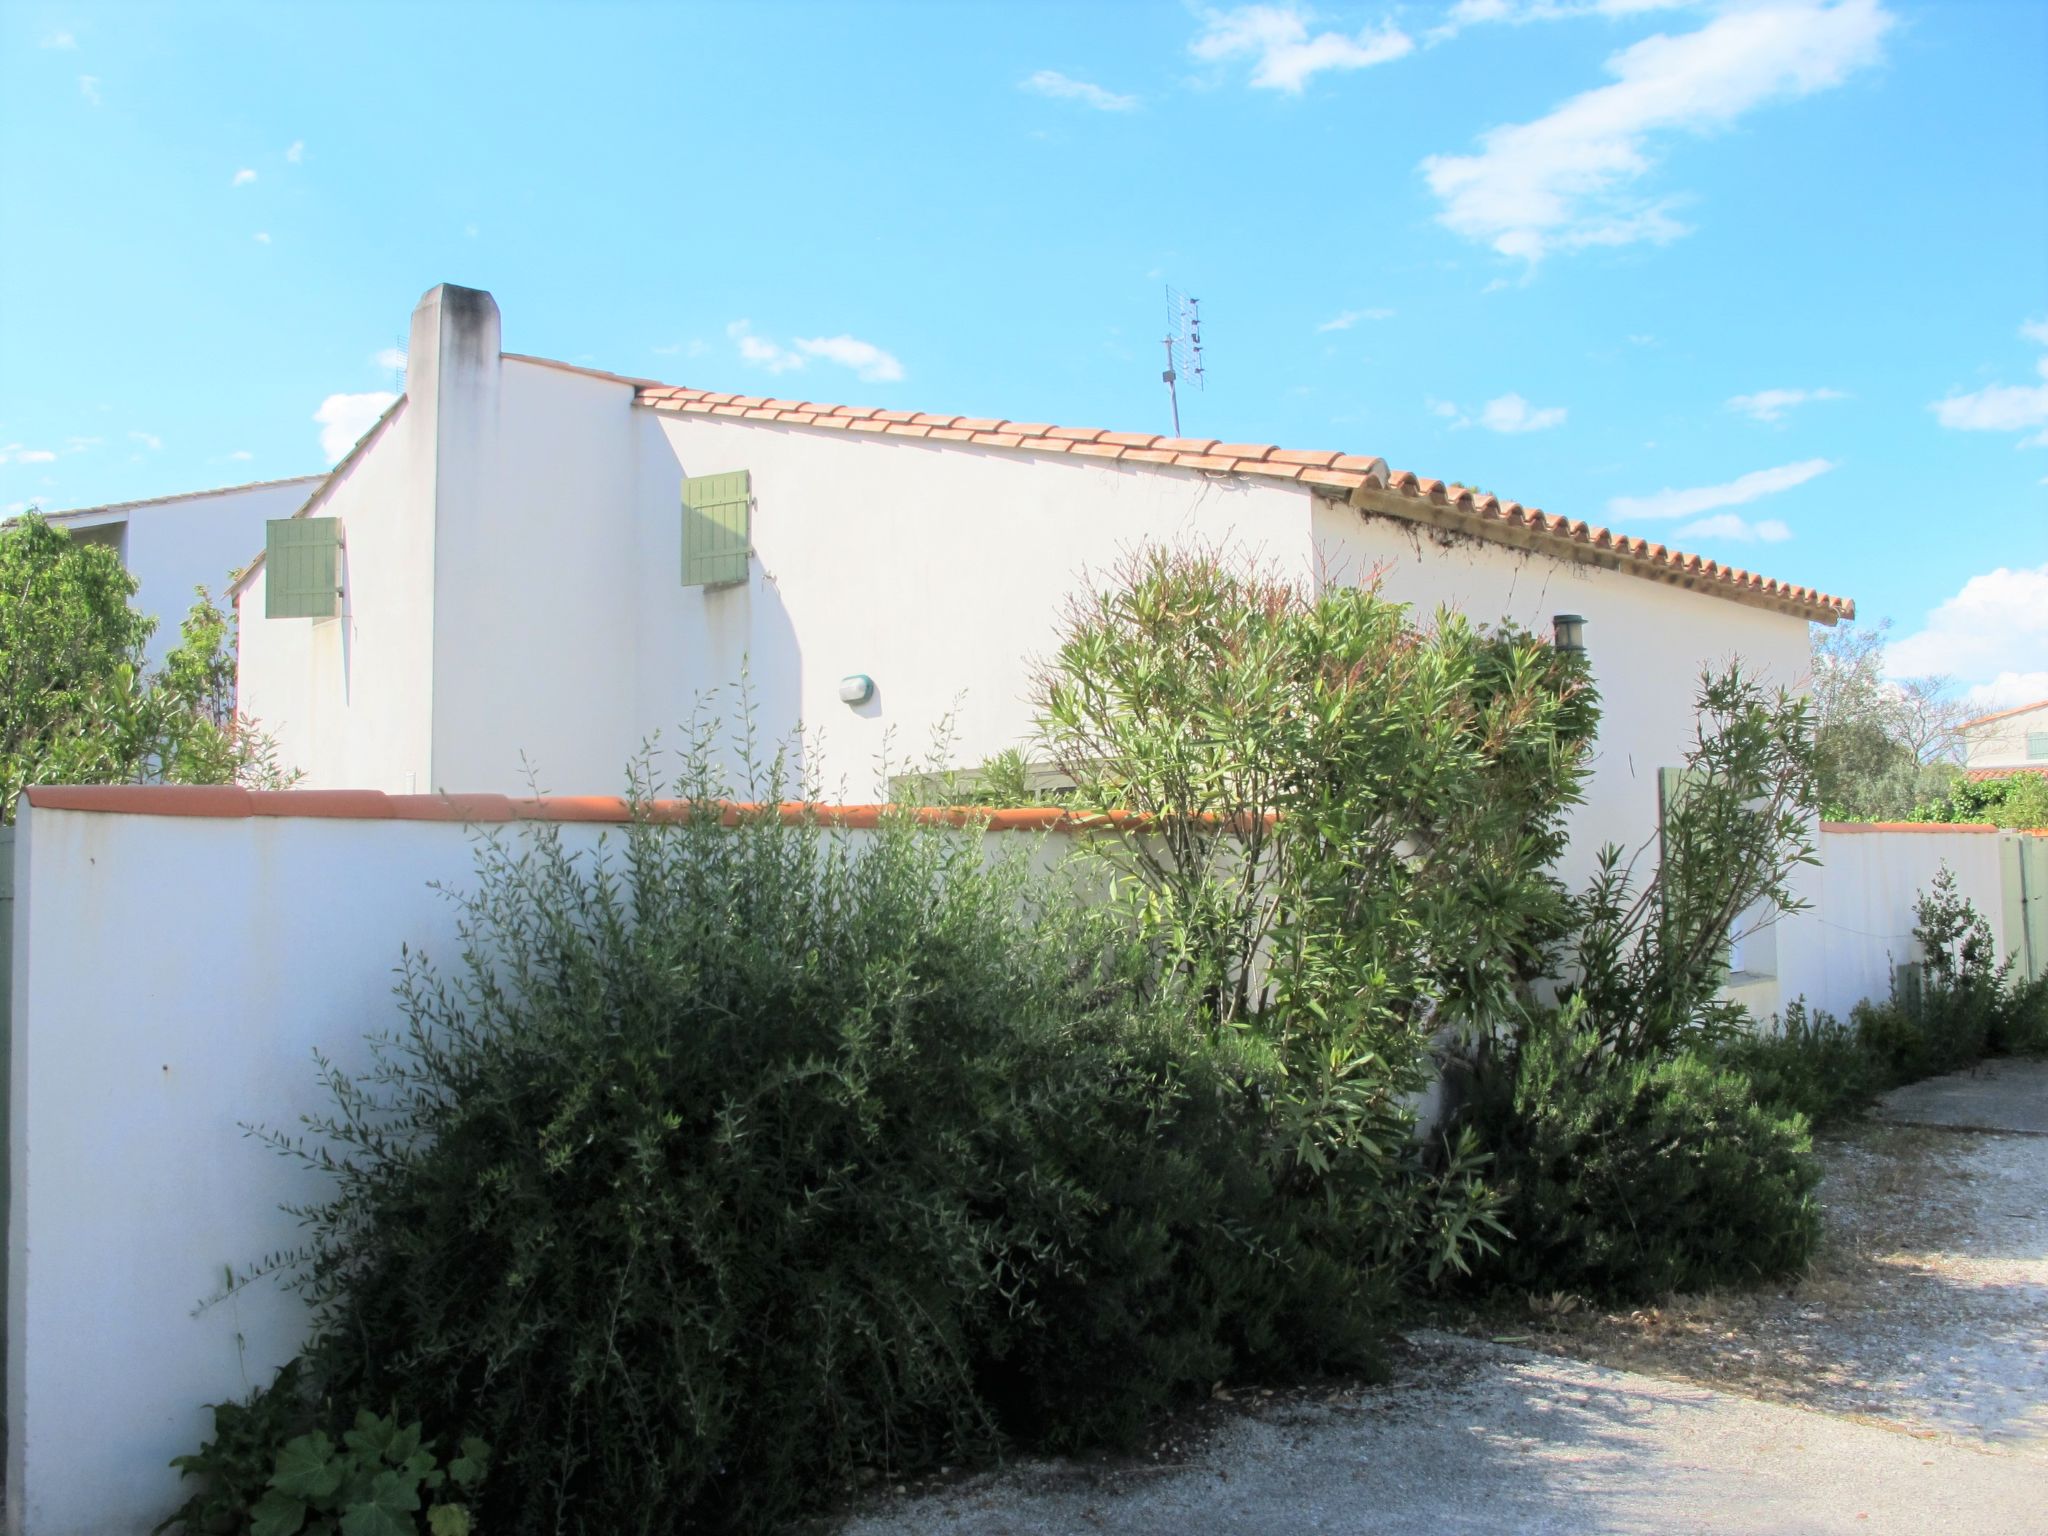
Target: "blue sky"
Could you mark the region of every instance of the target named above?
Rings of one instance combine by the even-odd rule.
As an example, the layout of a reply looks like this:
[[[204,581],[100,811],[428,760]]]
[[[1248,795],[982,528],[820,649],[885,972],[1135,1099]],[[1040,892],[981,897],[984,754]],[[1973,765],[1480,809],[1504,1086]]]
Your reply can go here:
[[[389,389],[410,305],[439,280],[492,289],[510,348],[701,387],[1138,430],[1168,430],[1158,365],[1165,281],[1201,297],[1210,375],[1182,405],[1187,434],[1354,451],[1857,598],[1865,619],[1892,618],[1898,670],[1947,673],[1986,704],[2048,693],[2048,5],[2036,0],[1473,0],[1384,5],[395,5],[16,4],[0,12],[0,509],[79,505],[322,470]]]

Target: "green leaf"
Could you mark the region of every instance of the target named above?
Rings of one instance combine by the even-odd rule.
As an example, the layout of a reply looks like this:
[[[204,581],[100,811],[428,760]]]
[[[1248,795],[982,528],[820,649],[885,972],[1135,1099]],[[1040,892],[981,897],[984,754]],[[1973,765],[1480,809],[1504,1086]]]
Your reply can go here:
[[[430,1536],[471,1536],[472,1526],[467,1508],[459,1505],[440,1504],[433,1507],[428,1513],[428,1525]]]
[[[472,1436],[463,1438],[461,1445],[462,1455],[451,1462],[447,1470],[450,1477],[460,1488],[473,1489],[487,1475],[491,1451],[489,1445],[480,1438]]]
[[[342,1536],[418,1536],[418,1528],[411,1515],[421,1507],[416,1480],[399,1471],[385,1471],[375,1478],[369,1500],[354,1505],[343,1516],[340,1528]]]
[[[335,1457],[333,1444],[323,1431],[314,1431],[287,1442],[278,1452],[270,1487],[282,1494],[305,1501],[316,1501],[328,1498],[339,1488],[346,1470]]]
[[[265,1493],[251,1511],[250,1536],[297,1536],[305,1520],[307,1511],[305,1503],[273,1488]]]
[[[399,1433],[395,1419],[378,1415],[367,1409],[358,1411],[355,1427],[346,1432],[343,1438],[348,1447],[367,1462],[381,1461]]]

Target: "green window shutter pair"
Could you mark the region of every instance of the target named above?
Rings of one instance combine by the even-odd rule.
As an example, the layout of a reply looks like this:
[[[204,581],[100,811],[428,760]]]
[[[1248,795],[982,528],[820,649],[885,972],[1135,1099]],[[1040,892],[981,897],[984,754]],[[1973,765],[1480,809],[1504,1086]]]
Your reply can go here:
[[[2048,732],[2029,732],[2026,736],[2026,755],[2029,760],[2048,760]]]
[[[687,586],[721,586],[747,581],[751,550],[751,488],[749,471],[739,471],[687,477],[683,484],[683,556],[682,583]]]
[[[341,613],[341,524],[339,518],[287,518],[266,522],[266,616],[270,618],[334,618]]]

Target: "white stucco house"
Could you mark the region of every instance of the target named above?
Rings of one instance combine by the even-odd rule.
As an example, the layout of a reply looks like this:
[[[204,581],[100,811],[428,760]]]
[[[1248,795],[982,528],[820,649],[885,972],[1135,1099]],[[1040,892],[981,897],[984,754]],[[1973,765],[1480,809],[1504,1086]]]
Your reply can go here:
[[[498,307],[487,293],[444,285],[427,292],[413,315],[405,394],[307,496],[233,588],[241,617],[240,706],[271,730],[306,788],[522,792],[528,761],[553,793],[612,793],[642,740],[688,719],[698,698],[748,672],[763,732],[807,726],[813,767],[855,801],[877,796],[876,764],[918,759],[949,721],[955,762],[969,767],[1028,736],[1032,661],[1049,649],[1061,603],[1134,546],[1190,539],[1253,551],[1315,585],[1381,574],[1385,591],[1427,613],[1441,605],[1550,634],[1556,615],[1581,615],[1606,717],[1566,876],[1583,877],[1601,843],[1641,844],[1657,825],[1658,770],[1683,760],[1700,672],[1738,658],[1768,679],[1799,687],[1809,672],[1808,626],[1853,615],[1851,602],[1389,468],[1377,457],[711,393],[503,352]],[[1782,969],[1767,937],[1744,956],[1760,975]]]
[[[292,515],[324,477],[313,475],[119,503],[46,512],[47,522],[67,529],[75,539],[111,547],[138,584],[134,605],[158,621],[147,651],[152,665],[177,641],[179,626],[193,603],[195,587],[204,587],[218,598],[264,540],[267,521]]]
[[[1965,770],[1971,778],[1999,777],[2015,772],[2048,772],[2048,698],[1965,721],[1960,728],[1965,754]]]

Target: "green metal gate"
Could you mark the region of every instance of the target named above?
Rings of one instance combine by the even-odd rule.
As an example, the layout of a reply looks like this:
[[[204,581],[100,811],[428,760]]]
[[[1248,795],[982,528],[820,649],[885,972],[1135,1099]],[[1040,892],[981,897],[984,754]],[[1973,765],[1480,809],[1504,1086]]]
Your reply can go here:
[[[2016,956],[2018,972],[2030,979],[2048,974],[2048,836],[2021,833],[2005,837],[2001,852],[2005,947]]]

